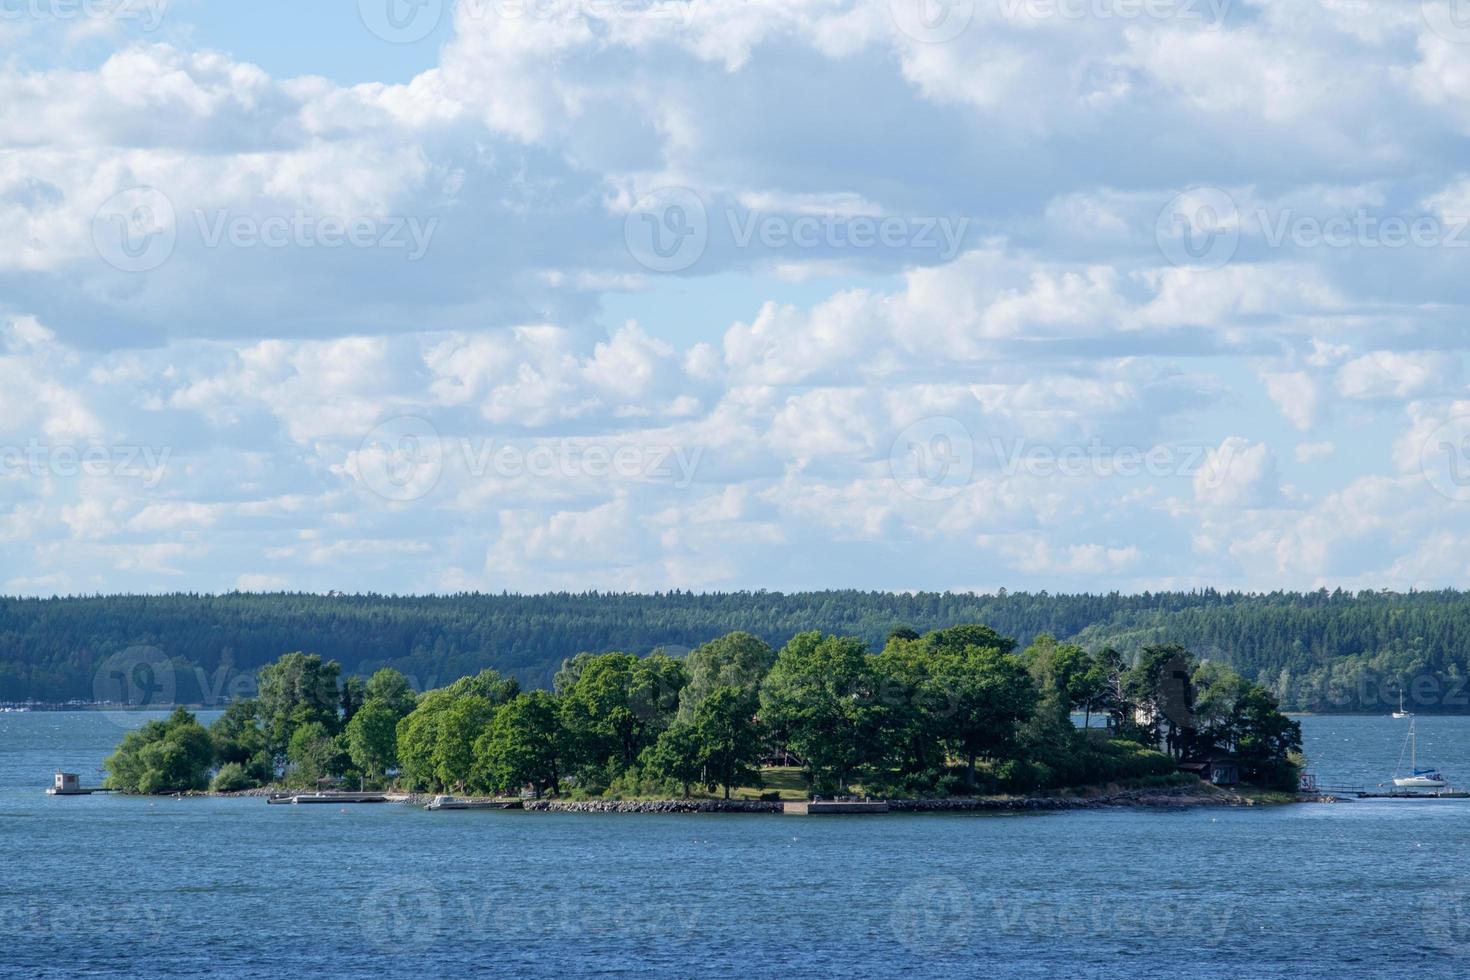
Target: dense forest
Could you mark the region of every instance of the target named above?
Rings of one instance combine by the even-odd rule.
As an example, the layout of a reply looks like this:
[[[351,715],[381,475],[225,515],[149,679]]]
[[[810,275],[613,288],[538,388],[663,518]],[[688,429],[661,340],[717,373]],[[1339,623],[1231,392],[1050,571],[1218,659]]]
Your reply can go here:
[[[1379,710],[1404,699],[1421,712],[1470,710],[1465,681],[1470,670],[1470,592],[1334,592],[1249,594],[1208,591],[1093,595],[829,592],[806,593],[459,595],[424,597],[369,595],[249,594],[0,599],[0,701],[110,700],[108,661],[141,649],[172,664],[171,693],[181,703],[218,704],[236,681],[291,651],[306,651],[340,663],[345,673],[365,676],[384,666],[398,669],[423,691],[492,667],[529,688],[548,688],[562,660],[579,652],[649,652],[660,647],[675,655],[733,630],[745,630],[778,647],[805,629],[858,638],[876,650],[899,625],[925,631],[981,621],[1026,645],[1043,633],[1096,650],[1110,645],[1130,657],[1149,644],[1180,643],[1203,658],[1225,664],[1272,691],[1289,710]]]

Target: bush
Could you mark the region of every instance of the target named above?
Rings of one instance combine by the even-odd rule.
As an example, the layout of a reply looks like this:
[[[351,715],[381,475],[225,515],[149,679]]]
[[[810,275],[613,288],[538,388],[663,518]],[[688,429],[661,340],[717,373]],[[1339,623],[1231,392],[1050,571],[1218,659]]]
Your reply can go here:
[[[247,773],[243,766],[237,763],[228,763],[220,768],[210,784],[210,790],[214,792],[236,792],[257,787],[261,785]]]

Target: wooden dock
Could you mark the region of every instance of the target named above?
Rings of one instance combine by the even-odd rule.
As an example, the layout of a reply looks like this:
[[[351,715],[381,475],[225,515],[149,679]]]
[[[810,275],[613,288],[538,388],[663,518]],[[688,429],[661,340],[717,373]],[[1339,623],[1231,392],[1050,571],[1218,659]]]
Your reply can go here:
[[[388,802],[388,796],[381,792],[320,792],[316,793],[281,793],[268,796],[266,802],[271,805],[294,804],[363,804]]]
[[[783,813],[787,815],[818,815],[877,814],[889,812],[889,803],[885,801],[812,801],[786,802],[783,807]]]

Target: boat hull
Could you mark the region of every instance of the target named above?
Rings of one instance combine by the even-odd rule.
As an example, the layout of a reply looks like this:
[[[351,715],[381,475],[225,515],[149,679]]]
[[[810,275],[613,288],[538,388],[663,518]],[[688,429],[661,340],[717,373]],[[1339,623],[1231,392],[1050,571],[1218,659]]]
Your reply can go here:
[[[1449,787],[1447,781],[1430,779],[1422,777],[1408,777],[1406,778],[1398,778],[1393,780],[1395,786],[1401,788],[1430,789],[1445,789]]]

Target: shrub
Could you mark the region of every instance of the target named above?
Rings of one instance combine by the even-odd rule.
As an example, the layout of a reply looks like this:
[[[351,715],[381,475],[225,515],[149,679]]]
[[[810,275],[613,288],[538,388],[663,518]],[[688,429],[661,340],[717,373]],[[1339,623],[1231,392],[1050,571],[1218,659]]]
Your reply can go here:
[[[250,777],[242,765],[236,763],[228,763],[220,768],[210,784],[210,790],[214,792],[236,792],[257,787],[259,783]]]

